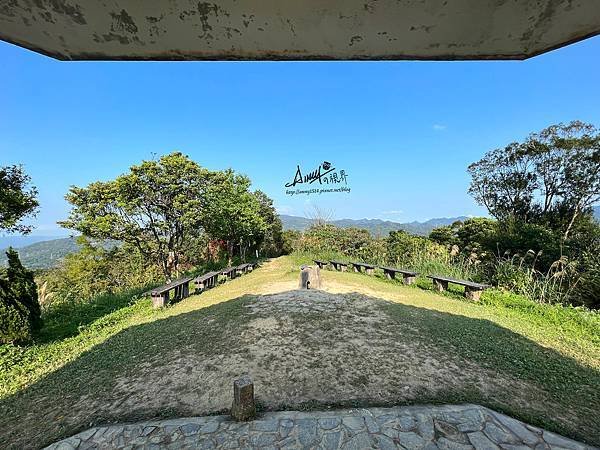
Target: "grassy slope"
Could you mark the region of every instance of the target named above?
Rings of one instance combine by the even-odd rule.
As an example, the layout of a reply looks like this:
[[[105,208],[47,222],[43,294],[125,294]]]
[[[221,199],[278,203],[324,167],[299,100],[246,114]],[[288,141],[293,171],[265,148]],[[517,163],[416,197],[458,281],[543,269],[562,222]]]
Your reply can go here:
[[[525,416],[505,405],[500,405],[501,409],[527,420],[582,439],[600,442],[599,434],[583,422],[595,421],[588,411],[600,410],[600,336],[598,316],[579,312],[572,309],[537,305],[514,298],[508,301],[493,294],[484,297],[484,305],[471,304],[461,299],[457,292],[442,296],[414,287],[404,287],[395,282],[357,274],[327,272],[326,280],[352,290],[398,303],[398,308],[392,302],[385,307],[387,314],[400,325],[407,323],[419,325],[417,339],[426,339],[450,352],[455,352],[479,364],[535,383],[547,391],[556,402],[582,415],[581,429],[563,428],[560,422],[533,416]],[[288,257],[278,259],[251,274],[199,296],[194,296],[170,308],[153,312],[147,299],[129,303],[121,298],[119,308],[99,308],[96,320],[90,314],[79,328],[68,325],[66,333],[56,327],[42,336],[43,341],[28,348],[0,346],[0,412],[13,418],[21,417],[36,399],[60,391],[62,381],[60,376],[53,377],[63,365],[80,360],[85,355],[86,364],[73,364],[68,376],[80,378],[78,389],[85,393],[88,376],[95,373],[118,373],[121,362],[147,352],[150,345],[160,348],[160,343],[152,343],[156,327],[145,328],[146,333],[109,352],[98,350],[100,344],[124,330],[143,324],[160,325],[160,320],[203,309],[248,293],[262,293],[268,284],[296,279],[299,260]],[[215,310],[221,326],[239,315],[239,305],[232,301],[231,306],[221,305]],[[467,398],[437,400],[478,401],[477,392]],[[45,392],[27,387],[41,381]],[[399,305],[417,307],[409,313]],[[198,344],[209,346],[214,335],[206,336],[206,344]],[[10,425],[0,419],[0,429]],[[453,316],[431,314],[435,311]],[[113,371],[101,371],[113,365]],[[96,385],[111,381],[106,379]]]

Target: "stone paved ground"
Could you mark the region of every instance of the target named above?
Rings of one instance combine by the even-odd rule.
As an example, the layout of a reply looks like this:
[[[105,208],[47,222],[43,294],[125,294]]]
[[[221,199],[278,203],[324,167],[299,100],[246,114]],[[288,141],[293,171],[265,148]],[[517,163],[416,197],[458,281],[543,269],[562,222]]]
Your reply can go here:
[[[594,448],[526,424],[486,408],[474,405],[454,406],[422,406],[358,409],[322,412],[284,412],[266,413],[257,420],[246,423],[232,422],[227,415],[156,421],[142,423],[93,428],[47,447],[53,450],[124,448],[128,449],[247,448],[274,449],[360,449],[377,448],[384,449],[465,450],[469,449],[484,450],[493,449],[516,450],[556,450],[560,449],[587,450]]]

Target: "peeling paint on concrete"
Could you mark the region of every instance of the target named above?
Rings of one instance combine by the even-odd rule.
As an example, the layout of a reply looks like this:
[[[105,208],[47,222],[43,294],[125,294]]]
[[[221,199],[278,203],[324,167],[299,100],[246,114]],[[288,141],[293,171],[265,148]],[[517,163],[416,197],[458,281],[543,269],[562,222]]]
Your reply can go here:
[[[91,0],[0,0],[0,39],[64,60],[112,60],[119,59],[142,60],[226,60],[417,59],[440,60],[469,59],[522,59],[600,33],[600,8],[597,0],[350,0],[309,0],[302,2],[282,2],[278,0],[225,0],[221,1],[173,0],[162,2],[140,2],[136,0],[113,0],[106,2]]]

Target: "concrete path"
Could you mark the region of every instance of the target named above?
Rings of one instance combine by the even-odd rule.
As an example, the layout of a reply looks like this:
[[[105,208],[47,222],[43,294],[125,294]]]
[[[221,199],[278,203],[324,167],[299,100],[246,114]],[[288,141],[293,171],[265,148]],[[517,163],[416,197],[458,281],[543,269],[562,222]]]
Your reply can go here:
[[[142,423],[93,428],[47,447],[49,449],[110,449],[114,448],[139,449],[245,448],[274,449],[354,449],[359,450],[372,448],[387,449],[496,450],[559,449],[588,450],[594,448],[526,424],[486,408],[475,405],[421,406],[357,409],[322,412],[284,412],[266,413],[257,420],[246,423],[232,422],[227,415],[154,421]]]

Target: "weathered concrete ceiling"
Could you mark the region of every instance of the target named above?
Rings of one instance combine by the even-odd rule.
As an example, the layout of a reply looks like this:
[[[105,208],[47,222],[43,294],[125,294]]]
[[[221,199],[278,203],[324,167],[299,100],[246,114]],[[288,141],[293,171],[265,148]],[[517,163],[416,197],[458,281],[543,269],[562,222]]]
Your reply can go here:
[[[522,59],[600,33],[600,0],[224,0],[212,2],[185,0],[0,0],[0,39],[61,59],[70,60],[209,60],[370,59]]]

